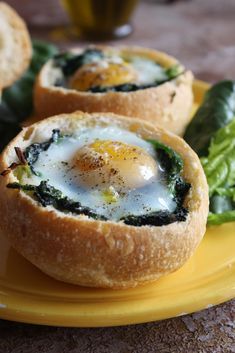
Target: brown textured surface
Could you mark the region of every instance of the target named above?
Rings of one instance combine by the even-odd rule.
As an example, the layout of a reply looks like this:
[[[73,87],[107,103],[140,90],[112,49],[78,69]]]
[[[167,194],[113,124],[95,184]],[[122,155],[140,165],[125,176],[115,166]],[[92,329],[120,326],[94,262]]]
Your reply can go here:
[[[111,328],[87,329],[44,327],[0,321],[0,353],[32,353],[36,352],[57,353],[76,353],[80,352],[89,353],[205,353],[235,353],[235,300],[223,304],[191,315],[159,322],[139,325]],[[234,63],[235,51],[234,30],[235,0],[203,0],[179,1],[172,5],[164,6],[155,4],[153,0],[146,0],[138,9],[134,17],[135,31],[129,38],[115,43],[144,45],[166,51],[177,57],[187,66],[194,71],[196,76],[212,82],[224,78],[235,78],[235,67]],[[58,7],[53,7],[59,0],[42,0],[38,1],[26,0],[7,0],[31,22],[31,32],[41,38],[56,39],[61,46],[66,46],[65,41],[60,37],[60,33],[54,31],[53,26],[66,23],[66,17]],[[77,42],[70,42],[72,47]]]
[[[235,326],[235,302],[228,302],[228,303],[190,315],[178,318],[147,324],[110,328],[83,329],[75,328],[63,328],[40,326],[21,324],[4,321],[0,321],[0,353],[31,353],[35,352],[50,353],[151,353],[231,353],[235,352],[235,338],[234,334]]]

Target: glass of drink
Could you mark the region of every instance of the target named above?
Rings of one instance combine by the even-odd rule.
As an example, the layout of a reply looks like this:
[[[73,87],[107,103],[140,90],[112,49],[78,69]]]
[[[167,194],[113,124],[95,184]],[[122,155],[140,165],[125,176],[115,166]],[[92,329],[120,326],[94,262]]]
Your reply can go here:
[[[62,2],[69,15],[75,30],[78,35],[88,39],[97,40],[119,38],[129,35],[132,31],[132,27],[129,21],[132,14],[139,0],[62,0]]]

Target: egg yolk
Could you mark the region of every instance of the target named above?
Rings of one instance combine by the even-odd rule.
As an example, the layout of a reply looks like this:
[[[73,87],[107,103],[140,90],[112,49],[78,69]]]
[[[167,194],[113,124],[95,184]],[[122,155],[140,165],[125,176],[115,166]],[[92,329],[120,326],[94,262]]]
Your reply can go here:
[[[154,178],[156,178],[158,172],[158,168],[155,160],[143,149],[139,147],[120,142],[107,140],[96,140],[96,141],[79,149],[73,157],[73,164],[77,174],[79,175],[79,183],[83,186],[91,188],[98,188],[100,189],[109,187],[110,185],[119,190],[124,190],[142,187],[150,182]]]
[[[133,82],[137,79],[137,75],[135,71],[130,64],[122,62],[123,63],[114,63],[106,61],[100,61],[84,65],[75,72],[74,76],[70,80],[70,88],[82,91],[86,91],[93,87],[98,86],[106,87],[111,86]]]

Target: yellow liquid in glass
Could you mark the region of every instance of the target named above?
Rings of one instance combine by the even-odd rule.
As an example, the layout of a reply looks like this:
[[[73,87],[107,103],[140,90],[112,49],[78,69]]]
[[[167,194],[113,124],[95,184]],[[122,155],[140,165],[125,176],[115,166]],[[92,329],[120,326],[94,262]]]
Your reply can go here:
[[[119,37],[127,35],[131,32],[131,27],[128,22],[131,15],[138,1],[139,0],[62,0],[63,3],[70,17],[73,24],[79,33],[86,37],[89,37],[93,39]]]

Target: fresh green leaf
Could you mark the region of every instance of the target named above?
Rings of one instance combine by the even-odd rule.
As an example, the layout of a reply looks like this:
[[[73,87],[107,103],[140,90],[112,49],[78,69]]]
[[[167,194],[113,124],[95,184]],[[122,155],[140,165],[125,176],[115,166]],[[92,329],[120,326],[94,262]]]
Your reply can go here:
[[[220,225],[224,223],[230,222],[234,222],[235,220],[235,210],[231,210],[233,211],[228,211],[223,213],[217,214],[209,213],[208,218],[208,224],[211,225]]]
[[[235,221],[235,118],[231,123],[218,130],[211,142],[209,149],[209,154],[207,157],[201,158],[202,165],[204,169],[209,187],[210,205],[210,214],[208,218],[208,224],[219,224],[222,222]]]
[[[188,126],[185,133],[184,138],[200,157],[203,156],[207,156],[210,143],[216,131],[230,123],[234,119],[235,113],[235,81],[221,81],[208,90],[206,94],[203,102],[199,109],[198,109],[191,122]]]

